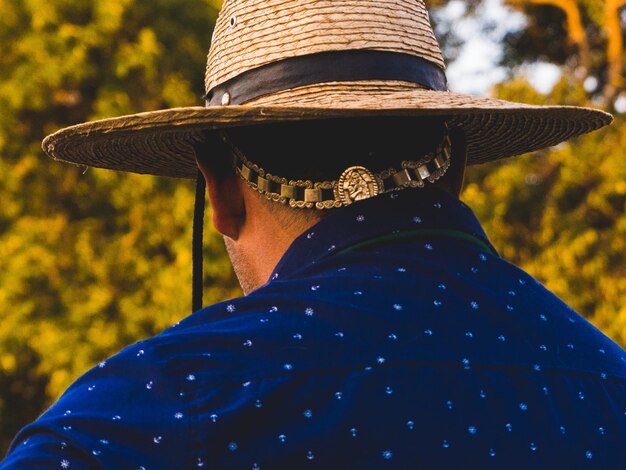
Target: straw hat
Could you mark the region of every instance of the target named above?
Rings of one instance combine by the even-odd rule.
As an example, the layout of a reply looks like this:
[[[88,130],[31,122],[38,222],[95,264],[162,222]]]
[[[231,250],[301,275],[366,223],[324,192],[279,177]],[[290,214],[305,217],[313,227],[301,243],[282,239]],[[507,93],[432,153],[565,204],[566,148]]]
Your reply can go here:
[[[43,144],[44,151],[52,158],[83,165],[140,173],[195,179],[197,173],[193,145],[203,140],[206,131],[231,127],[299,120],[377,116],[447,116],[449,126],[463,128],[467,137],[468,164],[487,162],[544,148],[603,127],[613,120],[609,114],[594,109],[558,106],[533,106],[492,99],[467,96],[447,91],[444,61],[422,0],[226,0],[216,24],[206,71],[206,106],[162,110],[86,123],[64,129],[46,138]]]

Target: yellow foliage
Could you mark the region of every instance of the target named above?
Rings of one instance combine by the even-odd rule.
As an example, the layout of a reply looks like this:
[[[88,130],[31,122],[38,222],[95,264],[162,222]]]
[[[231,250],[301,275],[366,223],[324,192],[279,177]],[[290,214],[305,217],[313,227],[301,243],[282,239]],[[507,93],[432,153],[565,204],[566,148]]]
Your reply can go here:
[[[15,355],[8,353],[0,356],[0,368],[2,368],[4,373],[9,374],[13,373],[15,370],[17,365],[17,361]]]

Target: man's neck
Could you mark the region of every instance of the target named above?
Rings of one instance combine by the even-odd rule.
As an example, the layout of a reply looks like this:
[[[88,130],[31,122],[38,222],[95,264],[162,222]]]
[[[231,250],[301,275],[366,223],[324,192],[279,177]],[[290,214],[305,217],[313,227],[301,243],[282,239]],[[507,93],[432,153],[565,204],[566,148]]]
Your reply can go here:
[[[245,223],[242,225],[236,240],[225,237],[226,246],[233,266],[245,295],[266,283],[275,267],[296,238],[319,221],[319,214],[307,211],[306,213],[290,212],[297,209],[273,206],[256,192],[250,190],[244,192],[246,201],[246,212]]]

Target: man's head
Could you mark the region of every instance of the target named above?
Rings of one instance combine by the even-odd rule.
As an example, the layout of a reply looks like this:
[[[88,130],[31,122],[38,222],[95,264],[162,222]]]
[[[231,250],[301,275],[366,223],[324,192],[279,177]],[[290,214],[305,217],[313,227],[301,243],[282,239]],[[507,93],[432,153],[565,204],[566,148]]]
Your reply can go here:
[[[280,2],[226,0],[216,22],[205,77],[206,108],[194,106],[150,112],[86,123],[62,130],[46,138],[42,146],[50,157],[82,165],[181,178],[197,178],[193,147],[205,140],[201,159],[207,179],[217,229],[243,250],[248,234],[261,233],[260,226],[277,242],[264,248],[271,252],[265,267],[255,263],[255,286],[283,246],[282,234],[295,232],[321,216],[310,212],[291,216],[302,222],[279,228],[267,225],[281,219],[276,217],[257,218],[263,211],[282,212],[280,208],[265,204],[252,211],[252,206],[265,202],[231,172],[209,171],[224,150],[218,134],[225,131],[235,144],[251,154],[262,148],[263,154],[247,156],[269,166],[266,170],[307,177],[301,170],[318,171],[323,160],[326,178],[334,178],[352,161],[376,171],[381,151],[392,163],[413,157],[415,149],[441,136],[436,121],[446,115],[451,131],[462,135],[462,154],[468,165],[488,162],[545,148],[610,124],[611,116],[599,110],[557,106],[534,106],[455,93],[448,90],[444,61],[423,0],[390,0],[386,2],[340,2],[300,0],[284,0]],[[321,199],[323,191],[335,192],[336,188],[307,188],[303,199],[296,194],[301,188],[287,183],[284,194],[272,193],[292,204],[337,206],[346,200]],[[459,192],[464,164],[456,157],[456,168],[438,184],[453,192]],[[428,168],[417,168],[426,179],[439,173],[448,163],[447,156]],[[340,187],[340,198],[357,199],[364,193],[363,186],[356,189]],[[395,125],[363,124],[362,116],[376,116]],[[397,185],[422,183],[399,171]],[[378,192],[373,175],[354,169],[369,179],[368,195]],[[311,121],[306,131],[297,132],[301,121]],[[259,179],[254,180],[269,186],[278,182]],[[243,251],[252,252],[253,244]]]
[[[444,118],[383,118],[307,121],[235,128],[223,132],[230,145],[222,144],[222,155],[209,154],[203,151],[204,146],[198,147],[198,164],[207,182],[214,226],[223,234],[236,272],[245,292],[249,292],[263,284],[282,255],[296,237],[319,221],[329,210],[299,209],[269,199],[252,188],[236,174],[232,163],[235,157],[232,153],[234,148],[248,160],[269,173],[291,180],[336,181],[346,168],[356,166],[366,167],[373,173],[379,173],[390,168],[400,168],[401,161],[418,161],[435,150],[445,138],[447,130]],[[433,183],[458,197],[461,188],[465,166],[464,139],[462,133],[454,133],[452,162],[448,173]]]

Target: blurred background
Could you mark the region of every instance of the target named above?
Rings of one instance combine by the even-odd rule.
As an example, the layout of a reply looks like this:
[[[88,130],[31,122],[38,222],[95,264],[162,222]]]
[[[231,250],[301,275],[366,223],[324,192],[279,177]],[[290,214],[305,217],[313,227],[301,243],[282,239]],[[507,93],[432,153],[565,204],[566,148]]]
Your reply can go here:
[[[0,0],[0,458],[19,428],[36,418],[80,374],[126,345],[157,333],[190,313],[191,281],[191,226],[194,188],[192,182],[80,168],[47,160],[40,148],[40,139],[60,128],[84,121],[162,108],[201,104],[205,58],[221,0]],[[463,199],[473,208],[502,256],[525,269],[621,345],[626,346],[626,140],[624,70],[624,32],[626,28],[626,0],[427,0],[448,64],[452,90],[536,104],[591,105],[614,113],[617,121],[611,128],[532,155],[471,168]],[[205,304],[240,295],[220,238],[210,228],[205,235]]]

